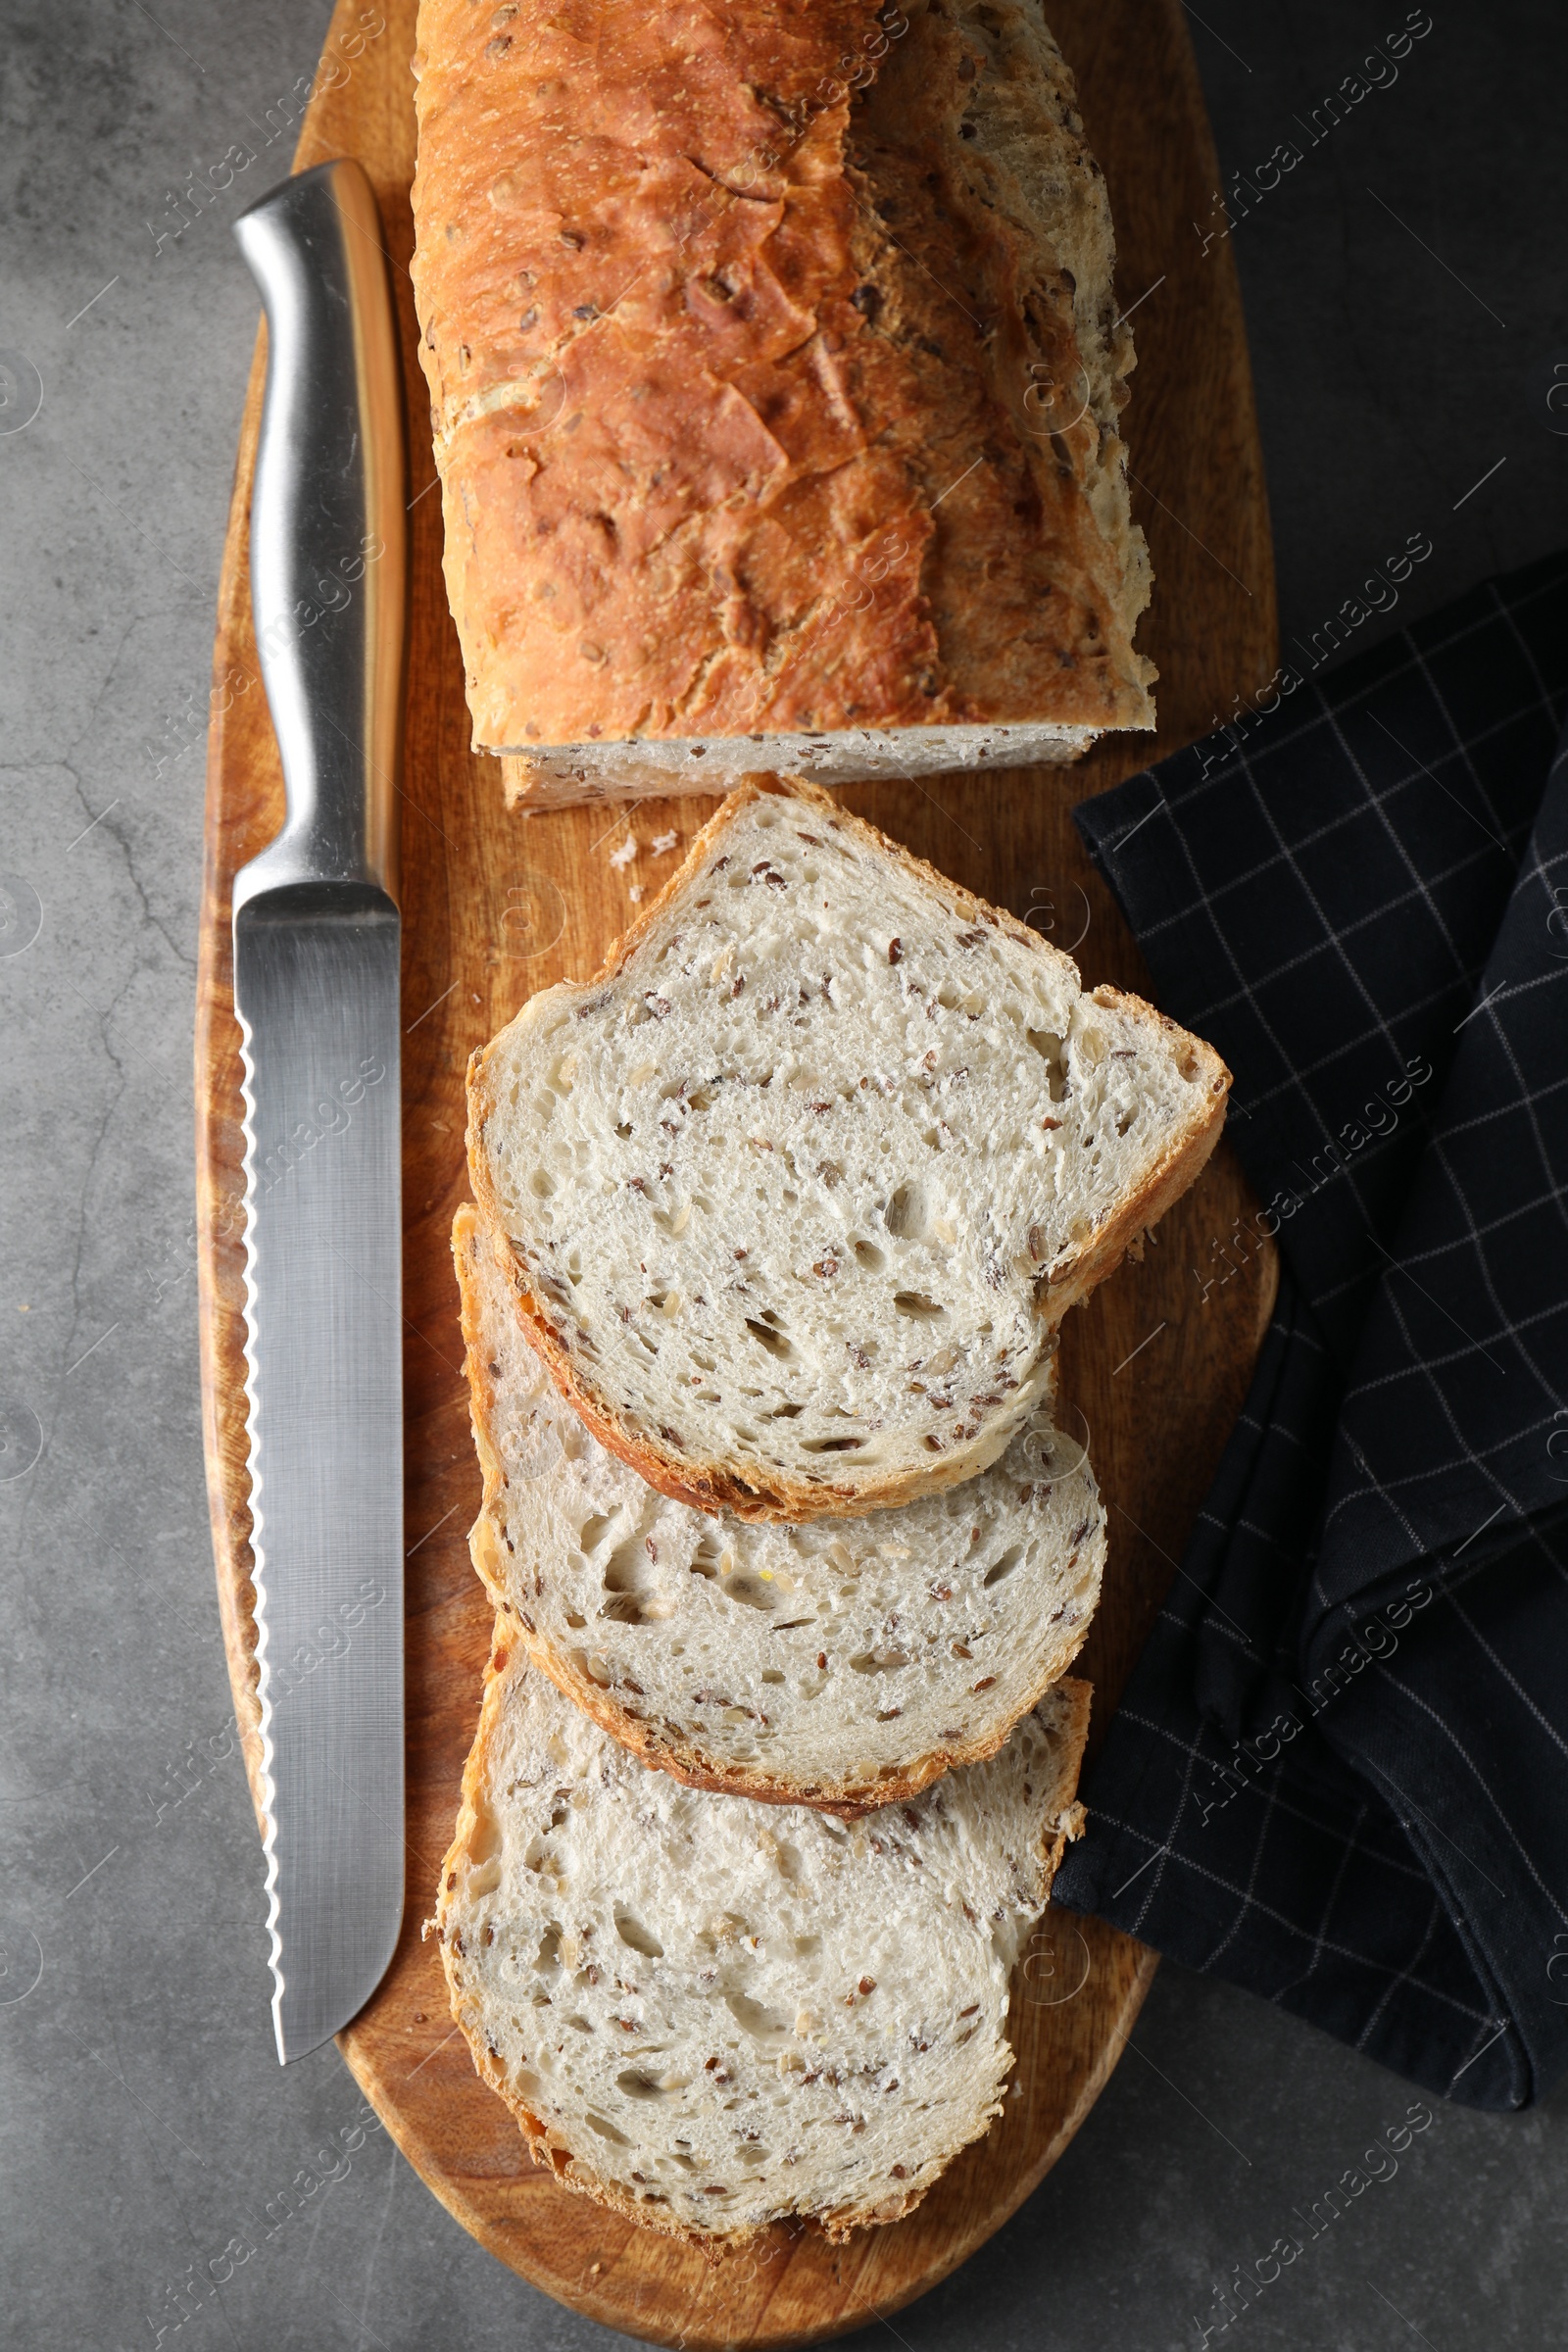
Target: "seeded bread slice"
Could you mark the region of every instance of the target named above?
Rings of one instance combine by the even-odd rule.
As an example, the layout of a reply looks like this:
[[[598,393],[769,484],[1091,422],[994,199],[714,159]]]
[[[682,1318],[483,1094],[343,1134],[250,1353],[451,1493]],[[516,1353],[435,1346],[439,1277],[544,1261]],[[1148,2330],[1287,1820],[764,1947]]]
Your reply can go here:
[[[995,1758],[946,1777],[913,1801],[846,1826],[827,1814],[694,1790],[638,1763],[530,1667],[501,1619],[453,1844],[443,1864],[435,1923],[454,2010],[480,2073],[514,2112],[533,2153],[572,2188],[661,2231],[704,2244],[734,2243],[788,2216],[814,2218],[832,2237],[905,2215],[998,2113],[1013,2054],[1005,2036],[1009,1976],[1082,1811],[1073,1800],[1091,1695],[1082,1682],[1059,1683]]]
[[[992,1468],[960,1489],[860,1518],[798,1528],[711,1516],[664,1496],[600,1445],[562,1399],[527,1338],[507,1245],[466,1205],[454,1223],[474,1433],[484,1479],[484,1504],[469,1537],[474,1563],[497,1607],[555,1685],[625,1746],[687,1783],[777,1803],[811,1803],[849,1814],[915,1794],[947,1769],[990,1755],[1078,1653],[1098,1599],[1105,1550],[1104,1513],[1084,1451],[1039,1412]]]
[[[593,1432],[655,1486],[701,1508],[794,1521],[891,1506],[983,1471],[1045,1400],[1054,1327],[1196,1178],[1222,1129],[1229,1074],[1213,1051],[1130,996],[1082,988],[1076,967],[1021,922],[955,886],[809,784],[751,784],[732,794],[694,842],[685,862],[590,981],[544,990],[469,1064],[469,1165],[480,1207],[512,1243],[540,1353]]]

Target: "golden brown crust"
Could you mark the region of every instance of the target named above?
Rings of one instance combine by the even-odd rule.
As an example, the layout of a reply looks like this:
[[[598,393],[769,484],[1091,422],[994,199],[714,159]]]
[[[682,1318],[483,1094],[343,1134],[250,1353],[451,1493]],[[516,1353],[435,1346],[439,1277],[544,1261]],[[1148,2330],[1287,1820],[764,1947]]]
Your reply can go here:
[[[1046,1899],[1067,1844],[1083,1835],[1086,1820],[1085,1809],[1076,1797],[1077,1782],[1088,1736],[1093,1700],[1093,1684],[1072,1676],[1055,1685],[1057,1696],[1068,1707],[1069,1723],[1063,1743],[1061,1776],[1052,1798],[1048,1799],[1039,1853],[1046,1876]]]
[[[646,1429],[628,1432],[612,1401],[573,1358],[568,1347],[535,1300],[514,1252],[510,1278],[530,1341],[562,1394],[601,1443],[659,1492],[710,1513],[798,1523],[824,1517],[862,1515],[962,1483],[988,1465],[998,1449],[989,1434],[925,1468],[898,1471],[856,1487],[809,1484],[777,1471],[767,1482],[742,1480],[714,1460],[692,1457]],[[558,991],[583,998],[617,977],[667,903],[701,872],[723,832],[747,806],[772,793],[801,801],[825,824],[850,835],[951,902],[960,920],[995,927],[1042,956],[1059,954],[1020,919],[970,893],[849,809],[830,791],[805,780],[762,774],[749,778],[726,798],[693,840],[682,864],[609,951],[597,972],[586,981],[557,983]],[[1171,1149],[1152,1179],[1059,1274],[1041,1303],[1051,1328],[1118,1264],[1130,1246],[1170,1207],[1200,1172],[1223,1130],[1230,1074],[1214,1051],[1136,998],[1102,986],[1093,996],[1184,1039],[1206,1078],[1210,1110],[1203,1126]],[[470,1056],[467,1076],[469,1175],[476,1201],[495,1233],[506,1236],[506,1220],[489,1171],[483,1132],[495,1106],[488,1083],[489,1062],[506,1031]]]
[[[978,30],[915,0],[905,15],[854,0],[781,10],[774,0],[708,0],[703,10],[623,10],[611,42],[587,0],[523,0],[510,11],[421,0],[415,278],[443,485],[448,591],[464,651],[476,748],[499,750],[623,739],[1053,720],[1097,728],[1152,724],[1148,664],[1132,652],[1127,584],[1143,556],[1094,503],[1114,435],[1109,417],[1040,410],[1040,386],[1086,383],[1070,273],[1043,237],[1009,173],[974,141],[973,93],[1024,71],[1014,51],[999,62]],[[1069,78],[1047,37],[1040,124],[1089,177]],[[1118,374],[1131,366],[1130,337],[1111,332]]]
[[[584,2163],[560,2131],[540,2118],[514,2095],[477,2018],[468,2016],[468,1993],[461,1972],[462,1946],[430,1919],[424,1923],[422,1935],[436,1934],[453,2015],[467,2043],[476,2071],[514,2114],[534,2163],[549,2169],[561,2185],[612,2209],[638,2226],[682,2240],[714,2262],[764,2234],[769,2225],[718,2234],[695,2231],[638,2200]],[[512,1628],[498,1615],[486,1665],[479,1723],[464,1771],[454,1838],[442,1861],[437,1886],[445,1888],[452,1874],[467,1865],[467,1848],[487,1772],[487,1744],[501,1700],[500,1685],[509,1662]],[[1071,1712],[1059,1787],[1048,1802],[1039,1851],[1046,1878],[1043,1905],[1067,1842],[1082,1834],[1083,1808],[1064,1793],[1076,1785],[1092,1705],[1092,1685],[1070,1679],[1057,1686]],[[899,2221],[921,2201],[934,2181],[879,2199],[876,2204],[807,2219],[806,2227],[819,2229],[832,2243],[847,2240],[857,2229]]]
[[[1194,1184],[1217,1145],[1225,1123],[1231,1073],[1213,1049],[1139,999],[1103,983],[1091,993],[1095,1003],[1154,1021],[1172,1036],[1182,1038],[1193,1052],[1184,1075],[1202,1069],[1211,1111],[1205,1124],[1165,1156],[1146,1187],[1098,1236],[1093,1247],[1076,1258],[1049,1288],[1051,1321],[1057,1323],[1070,1306],[1081,1303],[1114,1270],[1142,1234],[1156,1223]]]
[[[985,1760],[999,1751],[1015,1726],[1065,1674],[1089,1634],[1087,1618],[1004,1723],[970,1740],[934,1748],[871,1785],[848,1781],[791,1782],[755,1765],[735,1764],[712,1755],[694,1735],[678,1740],[667,1727],[627,1710],[612,1689],[598,1684],[544,1639],[512,1598],[491,1512],[500,1499],[505,1477],[489,1434],[497,1393],[483,1347],[474,1262],[479,1250],[492,1245],[503,1271],[511,1271],[506,1243],[485,1228],[476,1210],[466,1202],[455,1214],[452,1245],[459,1285],[473,1435],[483,1482],[481,1508],[468,1534],[471,1561],[498,1613],[537,1666],[571,1702],[639,1760],[695,1788],[780,1805],[804,1804],[847,1820],[913,1796],[955,1767]],[[534,1345],[535,1321],[519,1303],[518,1314],[530,1347]]]

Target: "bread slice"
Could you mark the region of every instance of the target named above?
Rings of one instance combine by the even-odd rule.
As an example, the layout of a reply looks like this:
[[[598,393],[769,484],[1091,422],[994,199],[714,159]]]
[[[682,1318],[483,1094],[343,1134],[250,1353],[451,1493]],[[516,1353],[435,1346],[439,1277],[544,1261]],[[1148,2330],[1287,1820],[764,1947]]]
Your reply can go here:
[[[508,755],[508,795],[530,807],[651,793],[729,790],[747,771],[787,766],[827,779],[1073,759],[1106,727],[1152,728],[1153,668],[1132,642],[1152,582],[1144,533],[1132,520],[1122,420],[1133,335],[1114,289],[1114,238],[1104,180],[1086,145],[1072,76],[1035,0],[915,0],[879,14],[870,0],[623,10],[607,41],[593,12],[524,0],[505,18],[464,0],[420,0],[414,279],[443,494],[446,572],[477,749]]]
[[[866,1517],[802,1529],[710,1516],[663,1496],[599,1445],[560,1396],[528,1340],[515,1300],[511,1251],[467,1205],[454,1226],[474,1432],[484,1478],[484,1503],[469,1538],[475,1568],[536,1665],[619,1742],[685,1782],[776,1803],[813,1803],[847,1814],[913,1795],[947,1769],[990,1755],[1077,1655],[1098,1599],[1105,1550],[1104,1513],[1084,1452],[1039,1412],[996,1465],[962,1488]]]
[[[1019,921],[958,889],[810,785],[738,790],[697,837],[685,862],[590,981],[544,990],[469,1064],[469,1166],[479,1205],[513,1244],[540,1353],[593,1431],[654,1485],[702,1508],[794,1520],[892,1506],[983,1471],[1047,1398],[1054,1326],[1192,1182],[1220,1135],[1230,1075],[1214,1052],[1140,1002],[1106,987],[1086,994],[1073,964]]]
[[[565,2184],[663,2232],[708,2244],[743,2239],[784,2217],[811,2217],[833,2236],[905,2215],[998,2112],[1012,2054],[1005,2035],[1009,1976],[1082,1811],[1073,1799],[1091,1697],[1085,1683],[1057,1684],[996,1758],[947,1776],[912,1802],[845,1826],[827,1814],[693,1790],[644,1767],[573,1707],[509,1644],[502,1620],[434,1920],[454,2010],[481,2075],[513,2108],[533,2151]]]

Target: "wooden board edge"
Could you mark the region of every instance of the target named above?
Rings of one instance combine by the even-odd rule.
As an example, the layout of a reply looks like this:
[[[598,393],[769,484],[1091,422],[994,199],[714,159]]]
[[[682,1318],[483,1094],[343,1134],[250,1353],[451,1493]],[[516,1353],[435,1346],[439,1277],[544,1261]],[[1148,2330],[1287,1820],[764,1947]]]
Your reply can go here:
[[[1159,1954],[1119,1931],[1106,1927],[1113,1961],[1127,1969],[1127,1980],[1097,2059],[1080,2083],[1075,2099],[1034,2163],[1017,2175],[1006,2200],[987,2206],[972,2230],[957,2233],[928,2269],[892,2297],[872,2301],[850,2297],[850,2308],[818,2328],[753,2328],[745,2352],[785,2352],[831,2340],[906,2308],[933,2289],[974,2255],[1028,2200],[1075,2137],[1116,2068],[1159,1967]],[[439,2156],[411,2128],[393,2087],[350,2025],[337,2037],[337,2045],[353,2077],[404,2158],[444,2209],[488,2252],[551,2300],[618,2332],[687,2352],[732,2352],[734,2330],[705,2330],[701,2325],[643,2326],[609,2289],[614,2267],[602,2287],[552,2280],[524,2262],[516,2224],[497,2224],[454,2179]],[[889,2230],[920,2225],[922,2206],[905,2223],[861,2230],[842,2251],[841,2259],[859,2258],[856,2278],[874,2268],[878,2245]],[[605,2209],[605,2228],[635,2240],[637,2226]],[[532,2165],[542,2190],[558,2187],[546,2166]],[[982,2139],[954,2159],[956,2165],[983,2144]],[[808,2223],[807,2234],[820,2241],[821,2231]]]
[[[1085,2077],[1078,2095],[1034,2166],[1020,2175],[1015,2194],[1005,2204],[994,2209],[995,2217],[985,2235],[994,2234],[1033,2194],[1076,2135],[1120,2061],[1133,2026],[1147,1998],[1160,1964],[1158,1952],[1103,1922],[1113,1939],[1112,1949],[1119,1959],[1131,1961],[1131,1977],[1099,2060]]]
[[[254,1661],[256,1633],[248,1542],[249,1486],[242,1500],[228,1477],[223,1445],[223,1417],[233,1408],[220,1380],[224,1344],[234,1310],[224,1295],[221,1261],[224,1249],[240,1250],[243,1236],[220,1230],[226,1215],[225,1158],[218,1134],[225,1077],[237,1038],[233,1012],[229,914],[230,879],[223,874],[220,791],[227,740],[220,653],[236,611],[248,627],[249,568],[249,509],[267,361],[266,320],[258,330],[243,405],[218,594],[203,829],[203,863],[194,1039],[197,1259],[201,1427],[211,1531],[225,1657],[249,1788],[260,1830],[264,1825],[260,1709]],[[248,1525],[243,1539],[237,1523],[242,1510]]]
[[[983,2246],[1006,2224],[1041,2184],[1077,2134],[1116,2068],[1158,1969],[1160,1954],[1117,1930],[1107,1928],[1117,1959],[1131,1962],[1129,1981],[1097,2060],[1080,2084],[1079,2093],[1032,2167],[1020,2172],[1010,2196],[988,2207],[983,2225],[971,2238],[885,2308],[893,2313],[904,2309],[942,2282]],[[787,2343],[828,2340],[862,2323],[860,2317],[853,2314],[843,2325],[825,2330],[816,2338],[780,2338],[776,2352]],[[716,2341],[710,2346],[693,2346],[693,2352],[724,2352]]]
[[[1270,501],[1246,316],[1234,247],[1226,239],[1218,256],[1220,302],[1226,316],[1232,388],[1232,412],[1247,468],[1247,508],[1259,525],[1258,543],[1250,552],[1250,567],[1259,572],[1259,585],[1250,593],[1258,606],[1265,661],[1272,671],[1278,664],[1280,648],[1276,568]],[[1222,184],[1222,172],[1183,0],[1163,0],[1179,53],[1189,114],[1196,127],[1196,140],[1205,172],[1217,191]],[[1269,681],[1258,677],[1250,691],[1261,692]],[[1224,714],[1215,713],[1216,726]]]

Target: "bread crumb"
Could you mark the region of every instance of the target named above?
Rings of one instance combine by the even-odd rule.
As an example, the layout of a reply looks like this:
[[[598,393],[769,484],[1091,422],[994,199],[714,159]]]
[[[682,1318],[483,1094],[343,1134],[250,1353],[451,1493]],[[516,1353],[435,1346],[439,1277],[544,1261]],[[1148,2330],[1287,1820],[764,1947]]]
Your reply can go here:
[[[674,829],[653,836],[651,848],[654,855],[661,856],[670,854],[677,846],[677,834]]]
[[[609,861],[612,869],[622,870],[638,858],[640,845],[633,832],[610,854]]]

